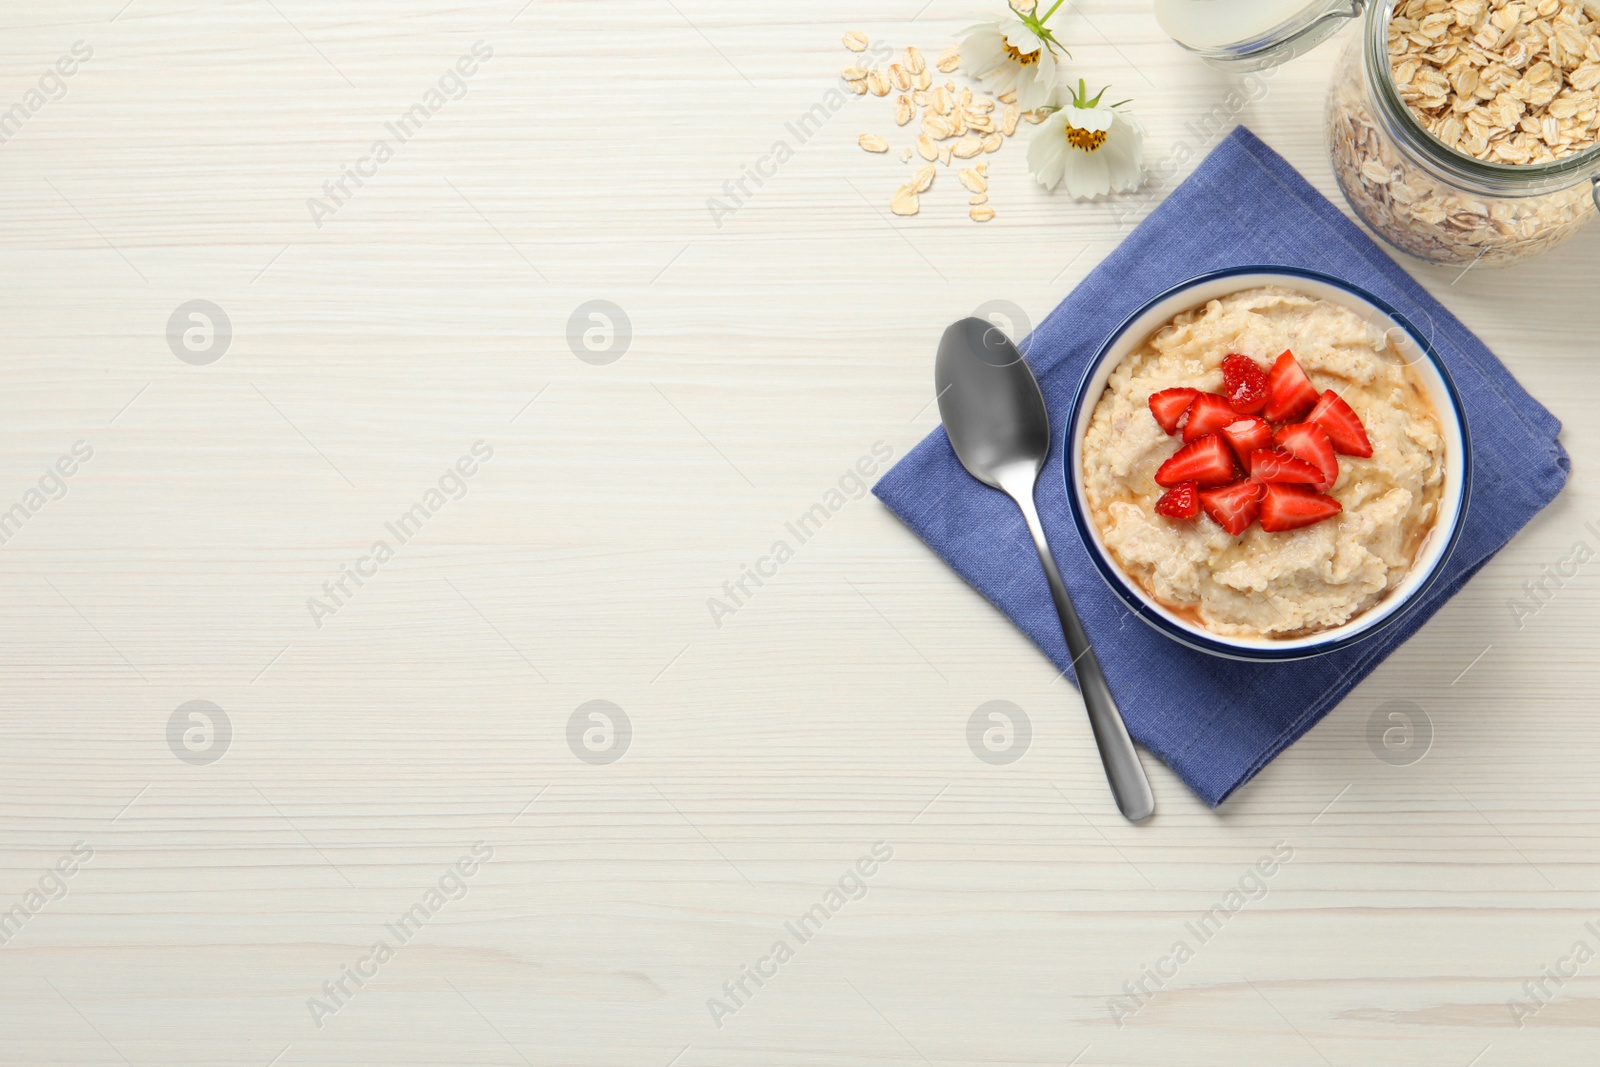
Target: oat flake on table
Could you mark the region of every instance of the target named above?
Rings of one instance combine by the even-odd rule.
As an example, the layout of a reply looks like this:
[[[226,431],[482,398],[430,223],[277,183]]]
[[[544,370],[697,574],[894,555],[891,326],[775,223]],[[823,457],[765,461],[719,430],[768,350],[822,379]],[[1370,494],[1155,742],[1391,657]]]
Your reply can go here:
[[[1040,121],[1037,113],[1021,113],[1013,91],[992,98],[949,80],[935,87],[929,67],[948,74],[957,70],[961,60],[957,45],[946,48],[931,63],[916,46],[908,46],[895,61],[882,68],[868,65],[863,53],[870,42],[866,34],[852,30],[844,36],[845,47],[855,54],[841,75],[854,94],[887,96],[893,91],[892,116],[895,124],[914,136],[913,144],[899,148],[898,155],[902,164],[920,156],[926,163],[891,198],[891,211],[898,215],[914,215],[920,211],[920,195],[931,188],[937,165],[950,166],[956,160],[966,160],[997,151],[1016,133],[1019,120]],[[978,163],[959,173],[961,184],[974,194],[968,212],[973,221],[984,222],[995,217],[987,202],[986,163]],[[877,154],[893,150],[889,140],[875,133],[862,133],[857,141],[864,150]]]

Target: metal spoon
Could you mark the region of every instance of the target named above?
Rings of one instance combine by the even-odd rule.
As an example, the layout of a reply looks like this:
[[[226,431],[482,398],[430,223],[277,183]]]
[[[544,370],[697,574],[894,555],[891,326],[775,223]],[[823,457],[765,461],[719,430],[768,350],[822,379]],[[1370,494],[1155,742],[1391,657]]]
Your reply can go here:
[[[1018,349],[1002,331],[986,320],[968,317],[949,326],[942,337],[936,358],[935,381],[940,413],[953,450],[967,471],[980,481],[1009,495],[1021,510],[1040,557],[1112,793],[1121,812],[1129,821],[1141,821],[1154,811],[1153,794],[1133,744],[1054,561],[1034,503],[1035,480],[1050,450],[1049,419],[1040,387]]]

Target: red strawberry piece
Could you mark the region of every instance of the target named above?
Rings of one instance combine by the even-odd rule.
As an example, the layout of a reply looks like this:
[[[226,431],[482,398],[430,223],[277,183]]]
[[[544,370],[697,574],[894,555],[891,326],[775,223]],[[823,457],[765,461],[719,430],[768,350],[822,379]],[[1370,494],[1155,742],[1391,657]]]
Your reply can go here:
[[[1225,397],[1235,412],[1246,414],[1258,413],[1266,405],[1268,397],[1268,378],[1254,360],[1244,355],[1230,354],[1222,362]]]
[[[1158,500],[1155,505],[1155,510],[1159,513],[1176,519],[1191,520],[1199,515],[1198,484],[1193,481],[1186,481],[1168,489]]]
[[[1191,442],[1204,435],[1218,433],[1225,427],[1238,419],[1238,414],[1230,407],[1225,397],[1210,393],[1200,393],[1194,399],[1189,409],[1188,417],[1182,428],[1182,439],[1186,442]]]
[[[1243,533],[1257,517],[1266,487],[1260,483],[1249,481],[1243,481],[1220,488],[1209,489],[1200,493],[1200,504],[1207,514],[1230,534],[1236,536]]]
[[[1338,501],[1307,486],[1283,484],[1267,484],[1260,507],[1259,518],[1263,530],[1270,532],[1282,532],[1313,524],[1336,514],[1342,509]]]
[[[1150,395],[1148,403],[1154,417],[1168,435],[1176,434],[1180,419],[1198,394],[1198,390],[1185,387],[1164,389]]]
[[[1290,351],[1286,350],[1276,360],[1267,376],[1268,396],[1263,414],[1270,422],[1294,421],[1307,412],[1317,403],[1318,395],[1306,374]]]
[[[1324,472],[1312,464],[1280,450],[1272,449],[1253,452],[1248,465],[1251,481],[1271,483],[1295,483],[1316,486],[1324,481]]]
[[[1236,420],[1221,431],[1223,436],[1231,445],[1249,474],[1250,468],[1250,456],[1255,450],[1271,448],[1273,439],[1273,428],[1265,420],[1255,416],[1247,416]]]
[[[1358,416],[1338,394],[1328,389],[1322,395],[1306,420],[1323,428],[1337,453],[1361,457],[1369,457],[1373,454],[1370,441]]]
[[[1315,486],[1318,492],[1323,492],[1332,487],[1338,475],[1338,463],[1332,443],[1326,432],[1320,427],[1310,423],[1296,423],[1281,428],[1274,434],[1274,441],[1279,447],[1293,456],[1309,463],[1321,470],[1324,476],[1323,481]]]
[[[1157,484],[1169,489],[1185,482],[1196,482],[1201,488],[1226,484],[1234,480],[1237,472],[1233,454],[1225,441],[1217,434],[1208,434],[1181,448],[1164,462],[1154,476]]]

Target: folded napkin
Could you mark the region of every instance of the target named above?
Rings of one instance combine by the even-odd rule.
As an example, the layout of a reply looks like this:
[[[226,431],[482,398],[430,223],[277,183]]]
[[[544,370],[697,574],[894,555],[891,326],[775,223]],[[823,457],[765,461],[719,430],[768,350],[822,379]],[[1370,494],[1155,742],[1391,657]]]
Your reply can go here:
[[[1571,464],[1557,438],[1561,424],[1525,391],[1485,346],[1279,156],[1241,126],[1045,319],[1024,346],[1044,393],[1056,438],[1035,497],[1057,559],[1132,736],[1166,763],[1207,803],[1215,807],[1318,721],[1389,654],[1410,636],[1562,488]],[[1070,517],[1063,478],[1061,438],[1073,390],[1104,338],[1151,296],[1202,272],[1244,265],[1283,265],[1314,269],[1348,281],[1390,303],[1431,335],[1465,403],[1473,446],[1474,482],[1463,534],[1431,591],[1379,634],[1338,653],[1277,665],[1236,662],[1189,650],[1128,615],[1092,566]],[[960,466],[941,427],[921,442],[877,483],[873,492],[947,563],[1010,618],[1064,671],[1070,661],[1044,578],[1020,515],[1011,500],[973,480]]]

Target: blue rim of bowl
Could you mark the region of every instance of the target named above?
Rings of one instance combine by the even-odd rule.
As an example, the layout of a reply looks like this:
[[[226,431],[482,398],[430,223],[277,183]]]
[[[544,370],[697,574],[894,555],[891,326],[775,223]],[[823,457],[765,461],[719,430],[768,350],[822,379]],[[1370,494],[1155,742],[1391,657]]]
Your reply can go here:
[[[1071,402],[1062,441],[1064,485],[1069,509],[1084,549],[1104,581],[1129,611],[1166,636],[1190,648],[1227,658],[1272,662],[1311,658],[1343,649],[1381,632],[1411,612],[1437,580],[1461,539],[1470,503],[1473,469],[1471,440],[1464,404],[1446,365],[1429,340],[1424,338],[1410,320],[1386,301],[1358,286],[1325,273],[1296,267],[1265,264],[1227,268],[1201,274],[1176,284],[1144,301],[1107,337],[1081,377]],[[1452,406],[1462,442],[1461,504],[1447,541],[1431,569],[1409,594],[1409,602],[1374,625],[1323,643],[1280,649],[1230,644],[1181,627],[1154,610],[1130,588],[1120,569],[1099,550],[1074,492],[1073,473],[1081,462],[1074,431],[1090,382],[1114,346],[1138,318],[1156,304],[1207,282],[1250,274],[1278,274],[1321,282],[1349,293],[1381,311],[1412,338],[1439,374]]]

